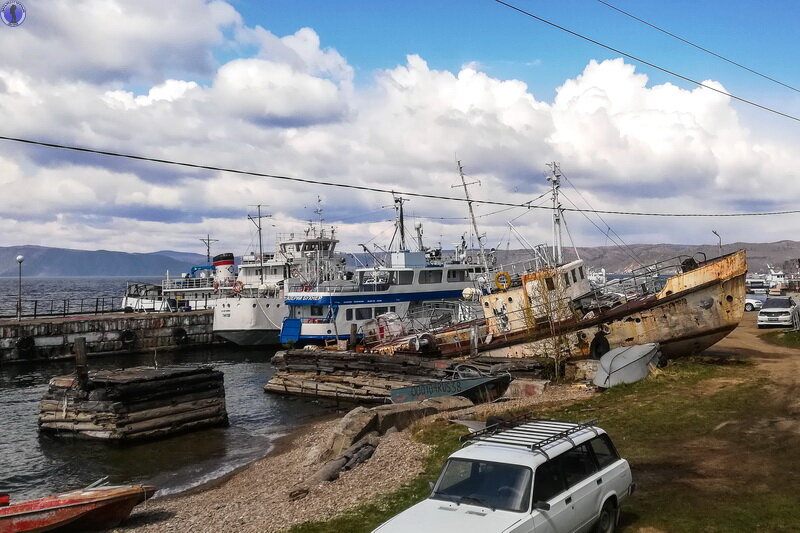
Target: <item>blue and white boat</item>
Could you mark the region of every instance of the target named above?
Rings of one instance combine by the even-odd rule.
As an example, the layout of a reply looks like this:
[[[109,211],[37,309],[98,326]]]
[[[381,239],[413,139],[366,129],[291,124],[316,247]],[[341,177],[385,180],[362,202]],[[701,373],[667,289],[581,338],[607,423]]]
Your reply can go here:
[[[365,328],[376,324],[375,318],[388,313],[393,313],[415,329],[444,324],[464,317],[457,316],[464,304],[460,300],[464,289],[475,286],[476,279],[484,269],[480,266],[461,261],[445,262],[437,260],[437,254],[404,250],[390,253],[391,266],[379,266],[357,269],[351,280],[332,280],[313,284],[289,281],[285,297],[289,316],[283,320],[280,342],[298,344],[348,339],[353,323],[357,326],[358,337],[364,337]]]

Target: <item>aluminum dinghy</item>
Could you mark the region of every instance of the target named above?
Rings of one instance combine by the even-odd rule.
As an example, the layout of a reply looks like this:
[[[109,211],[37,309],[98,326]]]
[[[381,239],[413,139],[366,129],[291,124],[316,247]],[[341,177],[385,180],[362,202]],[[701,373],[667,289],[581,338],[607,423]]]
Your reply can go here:
[[[606,388],[625,383],[635,383],[645,378],[650,372],[650,364],[656,364],[660,355],[658,342],[638,345],[620,347],[609,351],[601,357],[593,382],[597,387]]]

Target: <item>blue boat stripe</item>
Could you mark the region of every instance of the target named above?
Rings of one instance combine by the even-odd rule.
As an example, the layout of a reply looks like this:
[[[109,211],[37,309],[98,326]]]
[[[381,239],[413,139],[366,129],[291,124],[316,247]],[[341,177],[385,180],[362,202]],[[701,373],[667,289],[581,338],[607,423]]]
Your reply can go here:
[[[333,296],[316,296],[310,295],[303,297],[287,296],[285,303],[287,305],[349,305],[372,304],[390,303],[433,300],[439,300],[451,298],[460,298],[462,294],[462,290],[443,290],[439,291],[391,294],[360,294],[356,296],[351,295]]]

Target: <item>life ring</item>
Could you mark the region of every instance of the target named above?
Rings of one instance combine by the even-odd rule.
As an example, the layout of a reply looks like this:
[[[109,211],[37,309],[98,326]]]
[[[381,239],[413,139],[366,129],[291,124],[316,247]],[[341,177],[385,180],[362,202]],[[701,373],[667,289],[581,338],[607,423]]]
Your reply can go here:
[[[291,274],[292,277],[296,278],[300,277],[300,273],[298,269],[297,268],[293,268],[295,269],[292,269]]]
[[[240,280],[235,281],[232,286],[232,291],[237,294],[241,292],[244,288],[244,283]]]
[[[494,282],[497,288],[501,290],[507,290],[511,285],[511,276],[507,271],[502,271],[495,274]]]
[[[219,292],[219,289],[220,285],[218,281],[214,281],[212,286],[213,288],[213,293],[215,293],[215,294]]]

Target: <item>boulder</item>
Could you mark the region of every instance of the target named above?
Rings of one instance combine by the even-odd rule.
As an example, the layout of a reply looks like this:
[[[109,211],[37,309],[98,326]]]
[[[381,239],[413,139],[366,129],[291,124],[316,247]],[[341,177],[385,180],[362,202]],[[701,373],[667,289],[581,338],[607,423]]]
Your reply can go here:
[[[505,398],[522,398],[538,396],[544,393],[549,382],[548,380],[528,379],[514,379],[511,383],[504,395]]]
[[[378,425],[378,415],[373,410],[362,407],[356,407],[345,415],[332,430],[325,442],[319,448],[312,450],[311,457],[314,461],[325,462],[337,457],[344,451],[368,433],[376,429]]]

